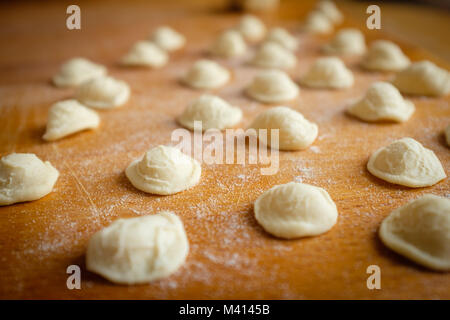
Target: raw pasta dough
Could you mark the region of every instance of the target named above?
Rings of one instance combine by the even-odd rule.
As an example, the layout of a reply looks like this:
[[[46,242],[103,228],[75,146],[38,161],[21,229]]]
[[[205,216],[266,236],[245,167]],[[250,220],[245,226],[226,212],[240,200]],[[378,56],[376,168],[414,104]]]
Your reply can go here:
[[[127,83],[123,81],[115,79],[111,77],[99,77],[83,83],[77,90],[76,95],[77,100],[89,107],[101,109],[109,109],[121,106],[128,101],[130,94],[130,89]]]
[[[282,46],[275,42],[270,41],[264,43],[258,50],[253,58],[251,62],[254,66],[269,68],[278,68],[285,69],[294,67],[297,63],[297,59],[295,55],[291,52]]]
[[[447,70],[440,68],[430,61],[422,61],[411,64],[409,67],[397,74],[392,83],[403,93],[407,94],[431,96],[443,96],[448,94],[450,90],[450,74]]]
[[[311,11],[313,12],[309,13],[307,17],[305,22],[304,29],[307,32],[315,34],[327,34],[332,32],[334,27],[333,28],[333,24],[328,18],[325,14],[319,11]]]
[[[0,158],[0,205],[8,205],[20,202],[30,201],[40,199],[51,192],[60,173],[48,161],[44,162],[38,158],[35,154],[25,153],[13,153]]]
[[[336,6],[334,2],[325,0],[324,1],[320,1],[317,5],[317,10],[323,13],[329,20],[335,24],[337,24],[341,23],[343,19],[343,15],[342,14]]]
[[[267,129],[268,141],[262,141],[273,148],[277,147],[272,145],[271,144],[271,129],[279,129],[279,141],[278,149],[283,150],[299,150],[304,149],[311,145],[316,138],[318,133],[318,126],[304,118],[302,114],[290,108],[282,106],[269,109],[258,115],[253,121],[250,127],[258,131],[258,129]]]
[[[154,68],[158,68],[163,66],[167,64],[168,60],[168,56],[166,52],[154,43],[147,41],[140,41],[135,44],[127,54],[123,57],[122,62],[124,65],[137,66],[146,66]]]
[[[190,188],[199,182],[201,174],[201,166],[196,160],[184,154],[178,148],[160,145],[147,151],[143,157],[132,162],[125,171],[126,175],[132,184],[138,189],[145,192],[162,195],[169,195],[177,193]]]
[[[379,232],[380,238],[386,246],[398,253],[426,267],[440,271],[450,271],[450,199],[430,194],[427,194],[393,211],[388,217],[383,220]]]
[[[299,93],[299,88],[290,78],[285,72],[278,70],[265,70],[256,75],[246,90],[247,94],[255,100],[265,103],[277,103],[291,100],[297,97]]]
[[[107,227],[95,233],[89,241],[86,256],[86,263],[87,269],[98,274],[115,283],[132,285],[133,284],[147,283],[156,280],[168,277],[179,269],[185,262],[189,249],[188,240],[182,222],[179,217],[169,211],[165,211],[152,215],[116,220]]]
[[[311,67],[301,81],[303,85],[315,88],[326,88],[339,89],[351,87],[355,81],[352,73],[338,57],[324,57],[322,58],[318,58]]]
[[[183,126],[191,130],[194,130],[194,121],[202,121],[202,131],[210,129],[217,129],[221,130],[232,127],[241,121],[242,116],[242,112],[240,108],[232,106],[222,99],[216,96],[205,94],[200,97],[188,106],[177,120]]]
[[[338,215],[337,209],[335,204],[329,195],[324,189],[314,186],[306,184],[292,182],[282,185],[278,185],[263,193],[255,202],[254,207],[255,217],[259,224],[269,233],[277,237],[289,239],[323,234],[329,230],[335,225]]]
[[[230,72],[225,68],[215,62],[210,60],[203,59],[194,63],[194,64],[189,70],[183,78],[183,82],[187,85],[193,88],[200,89],[210,89],[217,88],[222,86],[228,82],[230,78]]]
[[[158,46],[162,49],[169,52],[177,50],[181,48],[185,45],[186,40],[184,36],[171,28],[167,26],[161,26],[154,31],[150,37],[150,41],[154,42]]]
[[[382,121],[386,120],[398,122],[403,122],[408,120],[415,110],[414,104],[410,101],[404,99],[400,93],[392,84],[385,82],[375,82],[368,90],[363,98],[359,101],[351,106],[348,110],[349,113],[365,121],[371,122],[374,121]]]
[[[256,42],[262,40],[266,34],[266,28],[264,24],[261,20],[256,17],[252,15],[246,15],[241,19],[237,29],[247,41]]]
[[[244,54],[247,50],[247,46],[242,36],[238,31],[232,30],[227,30],[219,36],[220,37],[216,40],[211,49],[211,53],[218,56],[225,57],[231,57],[240,56]]]
[[[71,100],[66,100],[55,103],[50,109],[48,117],[46,131],[43,137],[44,140],[51,141],[56,140],[83,130],[97,128],[100,122],[100,118],[96,112],[86,107],[72,98]]]
[[[424,187],[431,186],[435,184],[446,177],[444,170],[439,160],[436,156],[433,151],[425,148],[418,142],[411,138],[405,138],[395,141],[389,145],[379,149],[373,153],[368,162],[367,167],[368,171],[377,177],[391,183],[397,184],[409,187]]]
[[[278,27],[277,27],[270,29],[267,35],[266,40],[275,42],[279,44],[287,49],[292,51],[296,50],[299,44],[299,41],[286,30],[286,29]]]
[[[73,58],[68,61],[62,65],[58,74],[53,77],[53,83],[58,87],[72,87],[77,86],[86,81],[94,78],[106,75],[107,69],[103,66],[92,62],[86,59],[82,58]]]
[[[330,43],[325,45],[322,49],[325,53],[329,54],[342,55],[358,55],[362,54],[366,51],[366,47],[365,43],[364,36],[360,30],[349,28],[339,30],[335,36]]]
[[[399,46],[394,43],[390,41],[384,40],[378,40],[373,42],[368,52],[364,58],[362,62],[362,66],[368,70],[379,71],[399,71],[405,69],[410,63],[409,59],[402,51]]]

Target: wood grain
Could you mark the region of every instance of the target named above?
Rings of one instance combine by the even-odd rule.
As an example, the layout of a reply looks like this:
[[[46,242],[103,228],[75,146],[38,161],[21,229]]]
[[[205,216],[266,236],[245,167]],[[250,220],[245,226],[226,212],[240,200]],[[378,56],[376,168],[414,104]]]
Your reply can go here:
[[[171,132],[178,127],[174,119],[199,92],[181,86],[178,79],[195,60],[206,56],[205,51],[219,31],[237,24],[238,13],[227,13],[221,1],[181,1],[81,2],[82,31],[65,30],[65,5],[56,2],[0,4],[0,31],[0,156],[15,152],[32,152],[55,165],[61,174],[53,192],[40,200],[0,208],[0,298],[87,299],[250,299],[391,299],[450,299],[450,278],[448,274],[429,271],[386,249],[376,235],[380,222],[394,209],[425,193],[450,196],[448,179],[428,188],[412,189],[388,184],[370,175],[364,167],[372,151],[398,138],[408,136],[416,139],[436,153],[446,171],[450,173],[450,153],[441,132],[450,121],[449,97],[439,98],[411,97],[417,109],[411,120],[403,124],[366,124],[346,115],[344,111],[349,103],[361,96],[373,81],[391,78],[390,74],[367,73],[359,69],[357,58],[344,59],[356,76],[354,88],[339,91],[303,89],[299,98],[287,104],[319,125],[319,136],[312,148],[298,152],[280,152],[280,172],[271,176],[261,176],[258,165],[202,165],[202,178],[199,186],[175,195],[163,197],[146,194],[133,188],[124,175],[124,170],[131,161],[153,146],[170,143]],[[84,254],[89,236],[115,219],[156,213],[161,210],[174,210],[184,222],[191,247],[186,264],[172,277],[146,285],[122,286],[112,284],[84,269]],[[96,131],[84,132],[50,144],[42,140],[48,108],[53,102],[73,96],[73,89],[58,89],[50,85],[49,80],[63,61],[74,56],[83,56],[108,66],[110,74],[129,83],[132,90],[130,101],[122,108],[101,113],[102,126]],[[322,236],[291,241],[274,239],[258,226],[253,216],[252,202],[267,188],[294,180],[324,187],[337,204],[340,216],[336,227]],[[161,24],[168,24],[183,32],[188,38],[188,47],[171,55],[170,65],[159,70],[121,68],[116,63],[134,42],[147,36],[150,30]],[[303,44],[297,54],[300,64],[288,73],[297,80],[319,54],[319,48],[329,38],[308,36],[299,32],[300,20],[314,4],[307,1],[284,1],[279,11],[262,16],[268,24],[285,26],[298,35]],[[220,61],[232,70],[233,78],[230,84],[214,92],[243,109],[244,117],[240,127],[245,128],[254,116],[269,107],[249,100],[242,91],[257,70],[246,63],[254,48],[247,57]],[[82,267],[82,290],[66,289],[66,267],[75,263]],[[428,58],[447,68],[448,64],[423,50],[396,39],[413,60]],[[380,266],[382,273],[382,290],[368,290],[366,268],[373,264]],[[368,41],[394,36],[365,30]],[[365,27],[355,20],[347,19],[344,25]],[[347,10],[352,4],[346,3],[341,6]]]

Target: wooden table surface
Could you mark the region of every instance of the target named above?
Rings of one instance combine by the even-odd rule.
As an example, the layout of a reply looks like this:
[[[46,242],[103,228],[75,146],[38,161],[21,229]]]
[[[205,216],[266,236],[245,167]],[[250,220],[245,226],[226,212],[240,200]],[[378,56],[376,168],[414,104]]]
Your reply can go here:
[[[302,88],[299,98],[287,104],[319,125],[319,135],[312,147],[304,151],[280,153],[280,169],[276,175],[262,176],[257,165],[202,165],[202,177],[198,186],[173,196],[154,196],[136,190],[125,177],[124,170],[131,161],[158,144],[169,144],[171,132],[179,127],[174,119],[199,92],[182,86],[177,80],[195,60],[201,58],[219,31],[235,25],[240,15],[224,11],[221,1],[186,1],[81,2],[82,31],[68,31],[65,27],[65,2],[37,2],[1,3],[0,13],[0,156],[15,152],[31,152],[52,163],[61,173],[52,193],[39,200],[0,208],[0,298],[89,299],[209,299],[231,298],[296,299],[383,299],[450,298],[450,275],[427,270],[403,258],[384,247],[376,234],[380,223],[392,210],[425,193],[450,196],[448,179],[428,188],[413,189],[392,185],[370,175],[365,168],[369,156],[376,149],[402,137],[413,137],[435,152],[449,175],[450,171],[450,150],[445,144],[442,131],[450,122],[449,97],[439,98],[411,97],[417,110],[408,122],[401,124],[366,124],[346,115],[344,111],[350,102],[360,97],[373,81],[391,78],[390,74],[369,73],[358,68],[358,58],[344,59],[356,76],[354,88],[337,91]],[[180,216],[185,225],[190,244],[190,252],[184,267],[168,278],[145,285],[131,286],[114,285],[84,268],[84,255],[88,239],[95,232],[118,218],[152,214],[161,210],[172,210]],[[42,140],[49,106],[56,101],[71,97],[74,90],[54,88],[49,81],[62,62],[74,56],[84,56],[107,66],[111,75],[129,82],[132,92],[129,102],[123,108],[101,112],[102,125],[98,130],[81,133],[50,144]],[[254,219],[252,204],[262,192],[275,185],[295,180],[325,188],[337,204],[339,217],[336,227],[322,236],[289,241],[277,239],[264,232]],[[130,69],[119,67],[116,63],[135,41],[145,38],[151,29],[161,24],[168,24],[184,33],[189,41],[186,48],[171,55],[169,64],[160,70]],[[297,53],[299,65],[288,73],[297,81],[319,54],[320,47],[328,37],[312,37],[299,32],[300,20],[314,4],[307,1],[285,1],[278,12],[263,15],[267,24],[288,27],[303,42]],[[214,92],[242,108],[245,117],[239,127],[245,128],[254,116],[269,107],[249,100],[242,90],[258,70],[246,64],[253,48],[246,57],[220,61],[233,71],[233,79],[228,85]],[[430,59],[448,68],[448,41],[432,54],[409,43],[404,35],[386,34],[364,29],[362,4],[341,3],[347,19],[343,26],[358,26],[366,33],[368,42],[378,38],[402,39],[401,46],[413,60]],[[68,290],[66,268],[74,263],[82,267],[82,290]],[[381,267],[381,290],[368,290],[366,269],[370,264]],[[436,23],[436,42],[450,29]]]

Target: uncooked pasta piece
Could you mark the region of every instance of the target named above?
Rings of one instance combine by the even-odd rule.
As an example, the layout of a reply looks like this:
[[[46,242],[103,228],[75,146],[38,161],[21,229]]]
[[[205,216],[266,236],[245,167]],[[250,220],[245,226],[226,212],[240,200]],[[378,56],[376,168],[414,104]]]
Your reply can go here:
[[[157,68],[161,67],[167,64],[168,60],[168,56],[166,52],[154,43],[147,41],[140,41],[135,43],[131,49],[122,59],[122,64],[132,66],[144,66],[148,67]]]
[[[339,30],[335,36],[330,43],[326,44],[322,49],[325,53],[329,54],[338,55],[359,55],[365,53],[366,49],[365,41],[364,36],[361,31],[357,29],[349,28]]]
[[[147,151],[143,157],[132,162],[126,170],[126,175],[132,184],[139,190],[149,193],[161,195],[169,195],[177,193],[192,187],[199,182],[201,174],[201,166],[196,160],[184,154],[178,148],[160,145]]]
[[[335,204],[327,192],[323,188],[301,183],[292,182],[285,184],[276,186],[263,193],[255,202],[254,207],[255,217],[259,224],[269,233],[277,237],[288,239],[320,235],[330,230],[337,223],[338,212]]]
[[[84,106],[74,99],[71,99],[58,102],[53,104],[49,111],[46,130],[45,134],[43,135],[43,139],[49,141],[57,140],[83,130],[97,128],[100,122],[100,118],[96,112]]]
[[[278,70],[265,70],[256,75],[246,90],[247,94],[252,98],[263,103],[279,103],[292,100],[298,96],[299,92],[299,88],[290,78],[285,72]]]
[[[167,26],[161,26],[156,29],[150,36],[150,40],[162,49],[169,52],[177,50],[181,48],[185,45],[186,40],[184,36],[178,32],[171,28]]]
[[[262,44],[262,45],[257,51],[251,62],[255,66],[267,68],[278,68],[285,69],[294,67],[297,63],[297,59],[295,55],[290,51],[284,47],[275,42],[270,41]]]
[[[86,59],[82,58],[73,58],[68,61],[62,65],[59,72],[53,78],[53,83],[58,87],[74,87],[79,85],[88,80],[98,77],[106,75],[107,69],[103,66],[92,62]]]
[[[417,263],[431,269],[439,271],[450,271],[450,199],[430,194],[426,194],[393,211],[388,217],[384,219],[379,230],[379,235],[382,241],[387,247]]]
[[[318,126],[304,118],[302,114],[290,108],[282,106],[269,109],[263,112],[256,117],[249,127],[255,129],[257,133],[259,129],[267,129],[267,138],[263,142],[272,147],[287,151],[292,150],[301,150],[306,148],[312,144],[316,138],[318,133]],[[277,147],[271,144],[272,138],[272,129],[277,129],[279,138]],[[264,134],[261,138],[265,138]]]
[[[316,7],[318,11],[322,12],[329,20],[335,24],[337,24],[341,23],[343,19],[343,15],[342,14],[336,6],[334,2],[332,1],[322,0],[324,1],[319,1],[319,2]]]
[[[306,86],[316,88],[326,88],[339,89],[351,87],[355,81],[352,73],[338,57],[323,57],[317,59],[300,82]]]
[[[86,255],[86,265],[87,269],[98,274],[115,283],[129,285],[146,283],[156,280],[166,278],[178,270],[184,263],[187,257],[189,249],[188,240],[182,222],[178,216],[169,211],[163,211],[156,214],[146,216],[116,220],[107,227],[95,233],[89,240]]]
[[[89,107],[101,109],[109,109],[121,106],[128,101],[130,94],[130,88],[126,82],[109,77],[99,77],[83,83],[77,90],[76,95],[76,99],[83,104]]]
[[[319,11],[311,11],[313,12],[309,13],[305,21],[304,27],[303,27],[305,31],[310,33],[317,34],[327,34],[332,32],[334,28],[333,24],[328,18],[325,14]]]
[[[242,36],[238,31],[232,30],[224,31],[214,43],[210,51],[214,55],[225,57],[232,57],[244,55],[247,49],[247,46]]]
[[[367,53],[362,62],[362,66],[366,69],[374,71],[399,71],[404,69],[410,65],[410,61],[408,57],[404,54],[399,46],[394,43],[390,41],[384,40],[377,40],[372,43]]]
[[[446,178],[445,172],[439,160],[432,150],[427,149],[414,139],[410,138],[403,138],[393,142],[388,146],[380,148],[372,154],[368,162],[367,167],[368,171],[375,176],[388,182],[414,188],[431,186]]]
[[[266,28],[264,24],[261,20],[256,17],[252,15],[244,15],[239,24],[237,28],[238,30],[246,40],[252,42],[256,42],[261,40],[265,37],[266,33]]]
[[[193,88],[200,89],[210,89],[217,88],[222,86],[228,82],[230,78],[230,72],[225,68],[215,62],[210,60],[203,59],[197,61],[188,71],[183,78],[183,82],[187,85]]]
[[[415,95],[436,96],[442,96],[447,95],[450,91],[450,74],[448,71],[437,66],[431,62],[426,60],[424,61],[416,62],[412,64],[407,68],[397,74],[393,81],[393,83],[402,93]]]
[[[397,89],[391,84],[387,82],[375,82],[368,90],[363,98],[359,101],[351,106],[348,110],[349,113],[365,121],[371,122],[376,121],[387,121],[403,122],[409,120],[415,109],[414,105],[410,100],[405,100]]]
[[[298,39],[289,33],[286,29],[278,27],[277,27],[270,29],[267,35],[266,40],[268,41],[272,41],[277,43],[289,50],[293,51],[297,49],[299,44],[299,43]]]
[[[14,203],[37,200],[43,197],[51,192],[60,173],[48,161],[42,162],[35,154],[25,153],[13,153],[5,156],[0,159],[0,206],[14,204]]]
[[[201,96],[190,104],[178,118],[178,122],[183,126],[191,130],[194,130],[194,121],[201,121],[203,131],[210,129],[215,129],[222,130],[227,128],[231,128],[241,121],[242,116],[242,112],[240,108],[232,106],[222,99],[216,96],[206,94]]]

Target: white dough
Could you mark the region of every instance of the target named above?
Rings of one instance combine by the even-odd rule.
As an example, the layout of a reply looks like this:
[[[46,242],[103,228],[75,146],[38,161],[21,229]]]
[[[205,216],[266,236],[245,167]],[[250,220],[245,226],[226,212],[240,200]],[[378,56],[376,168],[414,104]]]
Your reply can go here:
[[[252,98],[263,103],[279,103],[292,100],[299,95],[299,88],[290,78],[285,72],[278,70],[266,70],[262,71],[254,77],[251,83],[246,90],[247,94]]]
[[[352,73],[338,57],[323,57],[317,59],[302,79],[301,83],[306,86],[316,88],[327,88],[338,89],[347,88],[353,86],[354,78]]]
[[[75,95],[77,100],[89,107],[101,109],[109,109],[121,106],[128,101],[130,94],[130,88],[126,82],[109,77],[99,77],[83,83],[77,90]]]
[[[132,162],[125,171],[126,175],[132,184],[139,190],[149,193],[161,195],[169,195],[177,193],[190,188],[199,182],[201,174],[201,166],[196,160],[184,154],[178,148],[160,145],[147,151],[143,157]]]
[[[154,43],[162,49],[169,52],[177,50],[181,48],[185,45],[186,40],[184,36],[178,32],[171,28],[167,26],[161,26],[156,29],[150,36],[150,41]]]
[[[139,41],[134,44],[130,51],[122,58],[122,64],[132,66],[145,66],[153,68],[159,68],[167,64],[168,60],[168,56],[166,52],[154,43],[147,41]]]
[[[242,36],[238,31],[232,30],[228,30],[223,32],[214,43],[210,51],[214,55],[230,58],[228,57],[234,57],[244,55],[247,49],[247,46]]]
[[[38,158],[35,154],[25,153],[13,153],[0,158],[0,206],[14,204],[14,203],[37,200],[43,197],[51,192],[60,173],[48,161],[44,162]]]
[[[322,49],[326,54],[341,55],[360,55],[365,53],[366,49],[365,41],[364,36],[360,30],[351,28],[346,28],[338,31],[335,36],[330,43],[326,44]]]
[[[316,7],[318,11],[322,12],[329,20],[335,24],[337,24],[341,23],[343,19],[343,15],[342,14],[336,6],[334,2],[333,1],[323,0],[324,1],[319,1],[319,2]]]
[[[265,37],[266,33],[266,28],[264,24],[261,20],[256,17],[252,15],[246,15],[242,17],[237,28],[238,30],[246,40],[252,42],[256,42],[261,40]]]
[[[106,75],[107,69],[103,66],[92,62],[86,59],[82,58],[73,58],[66,62],[62,65],[58,74],[53,77],[53,83],[58,87],[73,87],[77,86],[86,81],[94,78]]]
[[[116,220],[107,227],[95,233],[89,240],[86,255],[86,265],[87,269],[98,274],[115,283],[129,285],[146,283],[156,280],[166,278],[178,270],[184,263],[187,257],[189,249],[189,243],[182,222],[178,216],[168,210],[152,215]]]
[[[230,77],[230,72],[225,68],[215,62],[210,60],[203,59],[195,62],[193,66],[188,70],[183,79],[183,82],[187,85],[193,88],[200,89],[211,89],[220,87],[224,85],[229,81]]]
[[[407,68],[397,74],[393,81],[393,83],[402,93],[415,95],[436,96],[442,96],[447,95],[450,91],[450,74],[448,71],[437,66],[433,63],[425,60],[425,61],[416,62],[412,64]]]
[[[315,10],[308,14],[304,26],[304,30],[307,32],[315,34],[327,34],[332,32],[334,27],[333,28],[333,24],[325,14],[320,11]]]
[[[267,68],[277,68],[286,69],[294,67],[297,63],[297,59],[295,55],[290,51],[284,47],[275,42],[270,41],[262,44],[262,45],[257,51],[251,62],[255,66]]]
[[[84,106],[74,99],[71,99],[58,102],[52,105],[49,111],[46,130],[45,134],[43,135],[43,139],[49,141],[57,140],[72,134],[83,130],[97,128],[100,122],[100,118],[96,112]]]
[[[414,104],[409,100],[405,100],[397,89],[391,84],[387,82],[375,82],[367,91],[364,97],[348,109],[349,113],[365,121],[371,122],[376,121],[386,121],[404,122],[408,120],[414,112],[415,110]]]
[[[414,188],[431,186],[437,183],[447,177],[439,160],[436,156],[433,151],[425,148],[418,142],[411,138],[403,138],[393,142],[388,146],[380,148],[372,154],[368,162],[367,167],[368,171],[375,176],[388,182]]]
[[[290,108],[282,106],[278,106],[267,110],[258,115],[251,124],[250,127],[258,131],[258,129],[267,129],[267,141],[263,141],[269,146],[276,147],[271,145],[271,129],[278,129],[279,138],[278,149],[287,151],[292,150],[301,150],[306,148],[312,144],[316,138],[318,133],[318,126],[304,118],[302,114]]]
[[[443,271],[450,271],[450,199],[430,194],[427,194],[393,211],[388,217],[384,219],[379,230],[379,235],[382,241],[387,247],[419,264],[434,270]]]
[[[390,41],[384,40],[377,40],[372,43],[366,55],[363,59],[362,64],[363,67],[369,70],[376,71],[399,71],[404,69],[410,65],[410,61],[408,57],[404,54],[399,46],[394,43]]]
[[[178,122],[183,126],[191,130],[194,130],[194,121],[202,121],[202,130],[215,129],[222,130],[227,128],[231,128],[241,121],[242,117],[242,112],[240,108],[232,106],[221,98],[213,95],[204,94],[190,104],[178,118]]]
[[[290,34],[286,29],[280,27],[277,27],[270,29],[267,35],[266,40],[267,41],[272,41],[277,43],[289,50],[293,51],[297,49],[299,44],[299,43],[298,39]]]
[[[336,224],[338,215],[337,209],[335,204],[329,195],[324,189],[315,186],[299,183],[292,182],[285,184],[276,186],[263,193],[255,202],[254,207],[255,217],[259,224],[269,233],[277,237],[288,239],[319,235],[328,231]]]
[[[447,145],[450,146],[450,125],[448,125],[445,130],[445,134]]]

